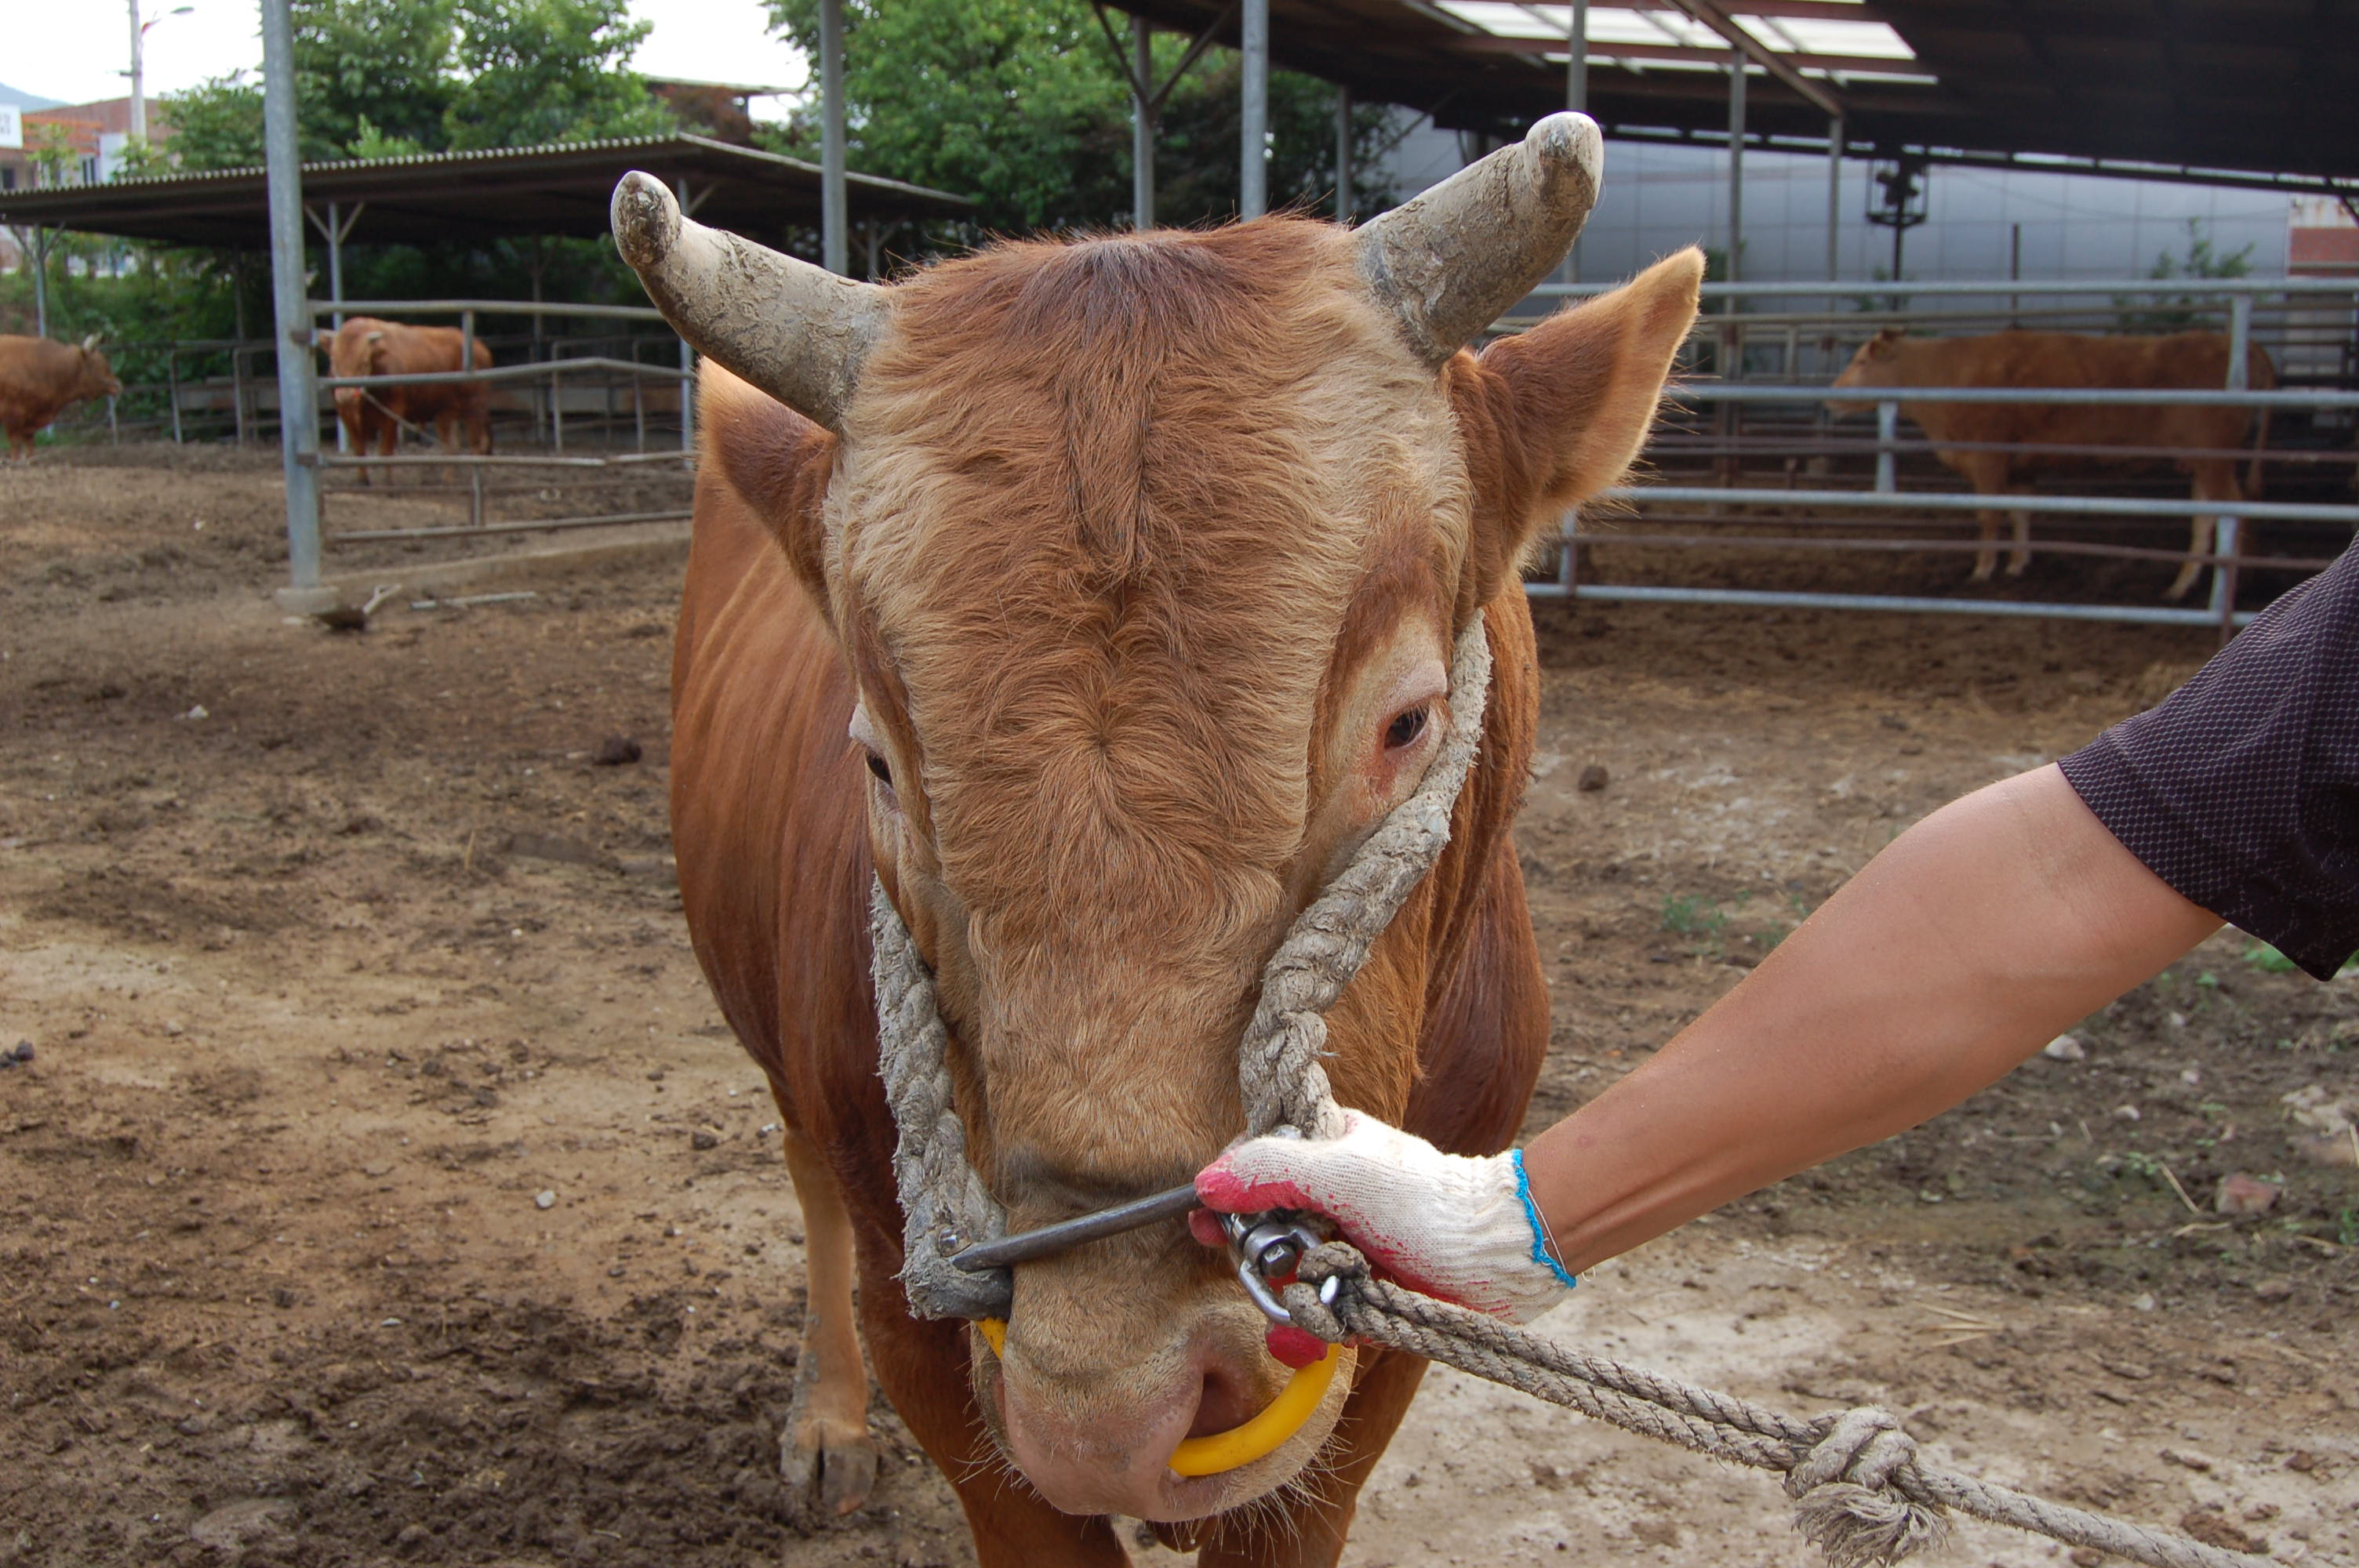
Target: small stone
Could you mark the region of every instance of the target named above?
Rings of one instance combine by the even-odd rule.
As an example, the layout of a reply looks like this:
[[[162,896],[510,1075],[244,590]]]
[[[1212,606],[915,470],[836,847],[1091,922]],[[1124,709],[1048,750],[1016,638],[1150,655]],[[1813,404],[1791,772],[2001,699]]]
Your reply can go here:
[[[2284,1279],[2273,1279],[2259,1282],[2253,1288],[2256,1297],[2264,1301],[2285,1301],[2295,1293],[2295,1285],[2291,1281]]]
[[[2189,1022],[2187,1015],[2180,1011],[2173,1011],[2168,1014],[2166,1021],[2168,1026],[2173,1029],[2185,1029]]]
[[[2095,1549],[2087,1547],[2076,1547],[2071,1552],[2069,1561],[2078,1568],[2096,1568],[2104,1562],[2104,1554]]]
[[[13,1055],[15,1060],[20,1063],[31,1063],[35,1058],[35,1048],[29,1041],[20,1041],[14,1049]]]
[[[186,1033],[184,1025],[178,1019],[168,1019],[163,1025],[163,1033],[168,1038],[179,1038]]]
[[[2082,1043],[2074,1035],[2068,1033],[2058,1036],[2043,1048],[2042,1054],[2048,1058],[2060,1061],[2077,1062],[2086,1060],[2087,1051]]]
[[[1591,763],[1583,766],[1576,779],[1576,790],[1584,793],[1593,793],[1604,791],[1610,784],[1610,772],[1602,764]]]
[[[537,1194],[533,1201],[537,1208],[546,1210],[552,1208],[557,1201],[557,1195],[553,1190],[544,1190]]]
[[[2156,1310],[2157,1303],[2156,1298],[2149,1292],[2142,1292],[2130,1300],[2129,1304],[2133,1310],[2142,1313],[2150,1313]]]
[[[2198,1473],[2207,1473],[2213,1468],[2213,1462],[2207,1456],[2191,1452],[2165,1449],[2159,1452],[2159,1457],[2167,1462]]]
[[[627,1271],[625,1265],[618,1263],[610,1267],[607,1271],[609,1278],[624,1278]]]
[[[700,1129],[693,1131],[691,1135],[691,1148],[697,1151],[707,1151],[716,1148],[720,1139],[711,1130]]]
[[[621,766],[638,762],[643,755],[642,746],[633,738],[622,735],[610,735],[602,741],[592,755],[593,764],[601,766]]]
[[[2256,1216],[2267,1213],[2274,1206],[2280,1191],[2277,1185],[2240,1171],[2222,1178],[2215,1194],[2214,1212],[2234,1216]]]
[[[195,705],[182,716],[185,719],[192,721],[207,719],[210,716],[209,710],[201,705]]]
[[[2125,1104],[2115,1108],[2111,1114],[2114,1119],[2131,1122],[2136,1122],[2142,1120],[2142,1113],[2136,1106]]]
[[[2287,1469],[2297,1473],[2307,1474],[2316,1470],[2318,1464],[2317,1458],[2310,1450],[2297,1449],[2286,1459],[2285,1465]]]
[[[2189,1067],[2181,1070],[2180,1076],[2181,1082],[2188,1087],[2198,1087],[2201,1080],[2201,1074],[2198,1068]]]

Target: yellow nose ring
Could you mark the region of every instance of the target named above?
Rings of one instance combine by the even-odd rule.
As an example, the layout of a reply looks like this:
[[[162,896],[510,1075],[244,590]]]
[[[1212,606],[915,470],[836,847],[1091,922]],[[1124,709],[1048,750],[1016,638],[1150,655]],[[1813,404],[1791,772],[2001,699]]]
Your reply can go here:
[[[1192,1477],[1217,1474],[1245,1466],[1275,1452],[1299,1431],[1323,1401],[1339,1366],[1339,1346],[1330,1345],[1321,1359],[1298,1369],[1269,1405],[1242,1424],[1227,1431],[1182,1440],[1168,1462],[1169,1468],[1179,1476]],[[981,1319],[976,1325],[995,1356],[1003,1355],[1006,1325],[1003,1319]]]

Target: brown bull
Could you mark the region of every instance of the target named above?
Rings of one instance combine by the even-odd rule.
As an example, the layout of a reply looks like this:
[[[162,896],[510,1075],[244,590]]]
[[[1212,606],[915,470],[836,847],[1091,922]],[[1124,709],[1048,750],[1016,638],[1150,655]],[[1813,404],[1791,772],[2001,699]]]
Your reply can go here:
[[[0,429],[5,432],[10,458],[29,460],[36,434],[51,424],[67,406],[84,398],[118,396],[122,389],[93,334],[77,347],[38,337],[0,335]]]
[[[487,385],[481,382],[335,388],[333,400],[352,451],[365,457],[374,442],[381,458],[393,455],[403,427],[420,428],[431,422],[439,447],[450,451],[457,427],[464,425],[469,449],[480,455],[491,451]],[[460,371],[465,336],[459,329],[413,326],[362,316],[349,317],[336,331],[318,333],[317,345],[329,354],[332,375],[339,378],[434,373]],[[490,369],[495,360],[484,342],[474,341],[472,369]],[[360,469],[361,482],[369,483],[368,468]]]
[[[1211,1563],[1332,1563],[1361,1486],[1408,1406],[1424,1363],[1361,1351],[1288,1442],[1236,1470],[1184,1479],[1167,1466],[1180,1440],[1237,1427],[1287,1381],[1228,1266],[1174,1222],[1018,1265],[1001,1350],[963,1322],[919,1319],[897,1281],[903,1238],[870,980],[866,891],[879,878],[934,971],[972,1162],[1020,1229],[1185,1182],[1242,1129],[1235,1053],[1265,960],[1325,880],[1421,777],[1446,726],[1447,658],[1456,634],[1481,615],[1497,657],[1480,759],[1456,806],[1453,838],[1327,1021],[1336,1096],[1459,1152],[1497,1151],[1516,1130],[1546,1046],[1549,1010],[1510,829],[1533,752],[1538,685],[1519,563],[1564,506],[1616,481],[1646,435],[1672,354],[1692,324],[1701,258],[1682,253],[1618,291],[1473,355],[1459,346],[1560,260],[1595,192],[1595,127],[1567,116],[1360,231],[1284,218],[1213,231],[996,246],[887,287],[849,283],[683,220],[658,183],[633,175],[616,193],[617,240],[674,324],[706,354],[694,537],[675,651],[672,818],[685,911],[699,957],[733,1030],[769,1078],[805,1222],[810,1305],[781,1466],[803,1498],[838,1513],[859,1507],[875,1477],[861,1339],[893,1406],[954,1484],[986,1567],[1123,1563],[1112,1513],[1143,1518]]]
[[[1985,495],[2027,492],[2018,477],[2044,468],[2173,466],[2192,478],[2192,499],[2234,502],[2245,499],[2236,481],[2234,457],[2067,453],[2046,455],[1950,448],[1941,443],[2016,443],[2221,451],[2244,446],[2253,427],[2252,409],[2230,406],[2054,405],[1911,402],[1899,406],[1936,446],[1936,457]],[[2214,389],[2225,385],[2229,345],[2223,333],[2195,331],[2152,337],[2010,331],[1974,337],[1918,340],[1888,328],[1864,345],[1834,384],[1840,388],[1886,385]],[[1995,571],[2000,513],[1977,513],[1984,546],[1977,556],[1973,580],[1988,580]],[[2008,573],[2018,576],[2028,563],[2029,513],[2015,510]],[[2275,366],[2264,349],[2250,348],[2249,385],[2259,391],[2276,386]],[[2215,518],[2199,514],[2192,522],[2190,552],[2208,554]],[[2182,598],[2200,574],[2200,564],[2188,562],[2167,591],[2171,599]],[[1839,413],[1870,409],[1871,403],[1832,403]]]

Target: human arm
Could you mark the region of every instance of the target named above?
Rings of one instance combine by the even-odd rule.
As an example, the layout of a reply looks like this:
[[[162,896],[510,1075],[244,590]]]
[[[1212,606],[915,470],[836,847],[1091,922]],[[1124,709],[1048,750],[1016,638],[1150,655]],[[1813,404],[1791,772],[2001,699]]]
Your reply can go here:
[[[2219,918],[2181,897],[2122,846],[2052,765],[2001,782],[1945,806],[1902,834],[1721,1000],[1646,1063],[1528,1145],[1524,1159],[1533,1195],[1567,1267],[1574,1272],[1633,1248],[1735,1197],[1922,1121],[1988,1086],[2074,1022],[2155,974],[2219,927]]]
[[[1199,1191],[1216,1207],[1289,1184],[1305,1207],[1384,1214],[1382,1243],[1397,1273],[1457,1278],[1479,1254],[1524,1316],[1553,1292],[1545,1256],[1514,1264],[1513,1220],[1546,1227],[1559,1261],[1574,1272],[1628,1249],[1734,1197],[1925,1119],[1993,1082],[2071,1023],[2149,977],[2216,929],[2220,920],[2180,896],[2125,849],[2052,765],[2007,780],[1955,802],[1904,832],[1738,985],[1648,1061],[1513,1157],[1453,1164],[1444,1184],[1404,1160],[1398,1188],[1371,1178],[1367,1156],[1259,1141],[1233,1149],[1200,1179]],[[1529,1205],[1501,1194],[1527,1179]],[[1456,1196],[1462,1188],[1485,1196],[1472,1207]],[[1350,1187],[1341,1206],[1330,1196],[1339,1181]]]

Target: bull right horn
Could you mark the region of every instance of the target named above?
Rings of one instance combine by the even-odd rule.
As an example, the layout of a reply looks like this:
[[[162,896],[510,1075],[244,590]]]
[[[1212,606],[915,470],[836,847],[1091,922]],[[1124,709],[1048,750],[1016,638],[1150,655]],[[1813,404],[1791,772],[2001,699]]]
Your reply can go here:
[[[617,183],[610,216],[618,249],[665,318],[691,346],[782,403],[838,434],[867,354],[885,329],[888,308],[885,287],[857,282],[685,218],[661,181],[635,170]]]
[[[1378,303],[1392,311],[1411,347],[1436,369],[1538,283],[1566,256],[1596,200],[1601,185],[1602,135],[1595,123],[1585,115],[1559,112],[1536,123],[1521,143],[1499,149],[1357,230],[1360,271]]]

